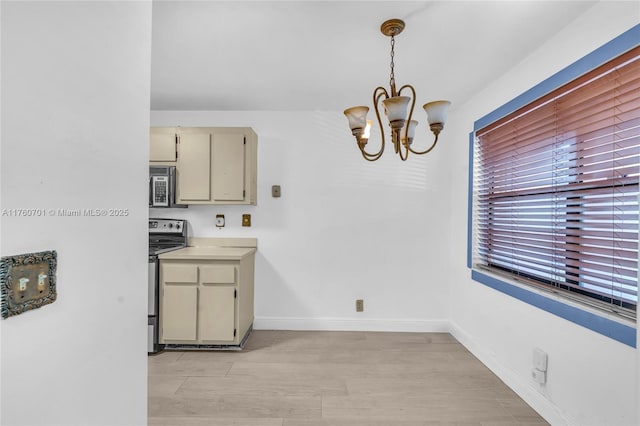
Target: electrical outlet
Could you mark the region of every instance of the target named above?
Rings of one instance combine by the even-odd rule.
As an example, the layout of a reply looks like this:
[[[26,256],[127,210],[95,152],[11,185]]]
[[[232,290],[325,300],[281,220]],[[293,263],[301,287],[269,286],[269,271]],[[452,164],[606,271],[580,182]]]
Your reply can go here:
[[[545,352],[538,348],[535,348],[533,352],[533,367],[538,370],[545,372],[547,371],[548,356]]]
[[[216,215],[216,227],[224,227],[225,225],[225,219],[224,215],[220,214]]]
[[[532,379],[536,382],[540,384],[545,384],[546,382],[546,372],[533,368],[531,372]]]
[[[242,226],[245,227],[250,227],[251,225],[251,215],[249,214],[243,214],[242,217]]]
[[[281,196],[281,189],[280,185],[273,185],[272,188],[272,197],[277,198]]]
[[[356,312],[363,312],[364,310],[364,303],[363,299],[357,299],[356,302]]]

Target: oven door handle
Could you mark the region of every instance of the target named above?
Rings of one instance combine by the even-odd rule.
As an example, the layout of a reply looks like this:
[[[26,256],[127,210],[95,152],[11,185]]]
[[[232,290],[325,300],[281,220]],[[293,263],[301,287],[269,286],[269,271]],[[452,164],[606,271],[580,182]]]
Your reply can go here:
[[[159,288],[158,277],[158,262],[157,257],[153,256],[149,256],[148,284],[148,315],[153,316],[157,315],[158,311]]]

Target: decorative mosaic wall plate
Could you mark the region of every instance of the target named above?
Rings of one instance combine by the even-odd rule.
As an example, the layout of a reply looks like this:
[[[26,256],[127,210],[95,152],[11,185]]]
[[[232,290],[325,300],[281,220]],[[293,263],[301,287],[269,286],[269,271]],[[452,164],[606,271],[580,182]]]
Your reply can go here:
[[[57,251],[45,251],[18,255],[2,257],[0,261],[0,275],[1,315],[3,319],[20,314],[26,311],[38,308],[44,305],[52,303],[57,299],[56,286]]]

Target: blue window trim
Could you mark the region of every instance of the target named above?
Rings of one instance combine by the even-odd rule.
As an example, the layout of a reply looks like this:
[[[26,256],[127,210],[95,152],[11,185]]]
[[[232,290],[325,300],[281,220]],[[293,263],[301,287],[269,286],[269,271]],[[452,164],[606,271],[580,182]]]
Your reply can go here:
[[[469,134],[469,163],[467,245],[467,268],[472,268],[473,174],[473,152],[475,135],[476,131],[541,97],[603,64],[640,44],[640,23],[604,45],[582,58],[495,110],[474,122],[474,131]],[[550,313],[632,347],[637,347],[637,334],[635,328],[545,296],[472,269],[471,275],[473,280]]]
[[[469,135],[469,162],[468,185],[468,212],[467,235],[467,267],[472,269],[472,262],[473,252],[472,254],[473,240],[472,236],[473,228],[473,190],[474,184],[473,180],[474,160],[474,148],[475,132],[471,132]]]
[[[629,346],[635,348],[637,336],[635,328],[598,315],[593,313],[559,301],[506,282],[476,270],[472,270],[472,279],[487,286],[547,312],[579,325],[620,342]]]

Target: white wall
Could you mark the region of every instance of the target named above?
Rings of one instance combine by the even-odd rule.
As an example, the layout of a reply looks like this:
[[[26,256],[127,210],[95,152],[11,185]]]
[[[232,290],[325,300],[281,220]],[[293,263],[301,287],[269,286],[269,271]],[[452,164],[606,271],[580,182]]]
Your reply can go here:
[[[250,126],[258,133],[258,206],[191,206],[187,209],[152,209],[150,215],[185,218],[189,221],[191,236],[208,237],[249,236],[258,238],[256,269],[255,328],[295,329],[408,330],[446,330],[448,296],[444,266],[448,249],[447,226],[440,226],[448,214],[449,194],[442,176],[447,172],[439,146],[430,154],[404,163],[397,158],[390,147],[381,160],[370,164],[361,157],[342,113],[332,112],[190,112],[152,111],[151,122],[153,126]],[[252,228],[241,228],[241,213],[252,213]],[[217,213],[225,214],[227,227],[215,229],[214,219]],[[282,198],[271,198],[271,185],[282,185]],[[356,298],[364,298],[364,313],[355,313]],[[441,144],[452,143],[445,130]],[[423,146],[428,138],[421,135]]]
[[[549,420],[554,424],[604,425],[631,425],[640,422],[637,411],[638,351],[634,349],[530,306],[470,280],[470,271],[466,268],[467,220],[468,134],[472,129],[474,121],[619,35],[639,22],[640,12],[637,2],[600,2],[577,20],[568,24],[566,28],[515,68],[508,71],[471,100],[454,111],[449,121],[458,123],[450,135],[452,141],[445,149],[443,161],[451,165],[452,219],[450,233],[452,238],[450,250],[453,297],[454,303],[451,312],[454,334],[486,364]],[[534,384],[530,377],[532,351],[535,346],[541,348],[549,354],[548,384],[543,387]]]
[[[3,209],[31,208],[44,209],[44,217],[1,216],[2,232],[1,252],[3,256],[43,250],[58,250],[57,302],[0,322],[2,342],[1,355],[2,425],[146,425],[146,259],[147,179],[150,71],[151,2],[17,2],[1,1],[2,73],[1,193]],[[48,213],[47,209],[121,208],[130,210],[127,217],[61,217]]]

